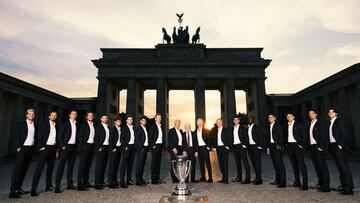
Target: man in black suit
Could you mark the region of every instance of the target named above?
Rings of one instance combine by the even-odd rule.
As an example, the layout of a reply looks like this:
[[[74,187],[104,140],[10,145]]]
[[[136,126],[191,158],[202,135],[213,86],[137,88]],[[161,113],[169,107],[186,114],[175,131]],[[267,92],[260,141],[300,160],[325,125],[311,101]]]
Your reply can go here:
[[[109,188],[118,188],[120,185],[118,181],[118,177],[117,175],[121,158],[121,123],[122,121],[120,117],[116,117],[114,121],[114,125],[110,130],[110,144],[109,157],[110,161],[109,165],[108,178]]]
[[[267,135],[266,140],[267,152],[271,157],[272,162],[275,172],[275,181],[270,184],[276,185],[280,188],[286,187],[286,172],[282,156],[282,153],[284,149],[284,136],[283,131],[280,125],[276,121],[276,117],[273,113],[268,115],[269,126]]]
[[[232,181],[234,182],[241,182],[244,184],[249,184],[250,182],[250,168],[247,156],[247,149],[246,144],[247,143],[246,129],[241,126],[240,123],[240,118],[238,115],[234,116],[233,121],[234,125],[229,132],[229,143],[231,147],[229,148],[232,150],[236,164],[237,172],[237,176],[235,180]],[[243,183],[242,181],[242,166],[241,162],[243,162],[245,171],[245,179]]]
[[[144,167],[146,160],[148,149],[149,144],[148,133],[146,127],[147,118],[145,116],[141,116],[143,117],[140,117],[140,126],[136,129],[135,134],[135,144],[137,160],[136,169],[136,185],[140,186],[144,186],[148,184],[146,182],[143,178]]]
[[[259,128],[254,122],[255,122],[255,118],[253,116],[249,116],[248,119],[248,126],[247,131],[246,138],[248,142],[248,149],[249,157],[254,168],[255,174],[256,176],[254,182],[255,185],[259,185],[262,184],[261,169],[262,171],[261,156],[261,152],[263,143],[262,136],[262,135]]]
[[[214,146],[216,149],[218,161],[222,175],[222,179],[218,182],[220,183],[229,184],[228,177],[228,160],[229,146],[229,140],[228,135],[227,128],[223,127],[223,121],[220,117],[216,122],[216,128],[214,131]]]
[[[213,181],[212,176],[212,171],[209,153],[211,149],[210,137],[209,130],[205,128],[204,127],[204,122],[202,118],[198,118],[197,121],[197,128],[195,131],[197,137],[198,145],[198,157],[200,168],[201,176],[200,180],[201,182],[205,182],[206,181],[205,172],[205,164],[207,169],[208,174],[208,178],[207,182],[210,183],[214,182]]]
[[[52,184],[52,174],[56,157],[57,146],[56,139],[58,131],[58,128],[56,124],[57,113],[53,111],[49,116],[49,120],[41,126],[39,130],[38,143],[37,147],[40,151],[40,157],[35,170],[32,183],[31,192],[31,196],[38,196],[37,189],[42,172],[45,165],[47,163],[46,183],[46,187],[45,191],[54,191],[55,189]]]
[[[59,136],[57,136],[58,140],[58,144],[61,154],[59,160],[59,164],[57,170],[55,184],[55,193],[62,193],[60,186],[65,166],[67,161],[67,190],[74,190],[76,189],[73,184],[73,172],[74,164],[76,159],[78,138],[78,129],[79,127],[76,120],[77,116],[77,112],[75,110],[71,110],[69,116],[69,120],[65,121],[62,126],[60,132]]]
[[[151,165],[151,174],[152,184],[155,184],[166,183],[160,179],[160,174],[161,158],[164,147],[165,135],[163,128],[161,126],[161,116],[160,114],[156,114],[154,120],[155,118],[155,124],[154,124],[149,127],[149,147],[151,151],[152,156]]]
[[[295,115],[291,112],[287,114],[288,125],[285,131],[286,133],[285,139],[286,137],[288,155],[294,172],[295,180],[293,184],[294,187],[300,187],[301,190],[308,190],[308,177],[307,168],[305,164],[304,157],[304,152],[308,144],[308,138],[305,134],[304,126],[297,121],[295,121]],[[303,180],[302,186],[300,180],[300,171],[302,176]]]
[[[349,150],[346,143],[346,132],[344,127],[342,123],[342,120],[337,117],[338,113],[335,108],[329,108],[328,114],[330,121],[328,128],[328,137],[329,135],[328,144],[330,141],[330,151],[335,160],[335,162],[340,173],[340,180],[341,184],[338,188],[339,193],[345,195],[353,195],[353,187],[354,189],[352,174],[349,165],[348,166],[345,150]]]
[[[328,149],[327,142],[328,138],[325,133],[321,122],[317,119],[317,115],[318,115],[316,110],[310,110],[308,113],[310,120],[309,126],[308,127],[309,139],[308,139],[310,147],[310,153],[318,179],[318,183],[315,188],[320,192],[330,192],[330,180],[328,168],[325,159],[325,153]]]
[[[174,122],[174,128],[169,129],[168,134],[168,144],[167,151],[169,152],[170,156],[170,170],[171,178],[173,183],[179,182],[179,181],[175,175],[173,169],[172,165],[172,161],[174,161],[176,155],[181,155],[183,154],[184,146],[183,133],[183,132],[180,128],[181,121],[177,119]]]
[[[16,142],[17,157],[15,165],[13,171],[11,180],[11,184],[9,198],[21,198],[20,194],[28,193],[21,189],[27,170],[32,160],[35,148],[37,142],[38,132],[38,126],[34,123],[35,113],[34,109],[28,109],[26,112],[26,120],[21,122],[17,125],[15,130]]]
[[[78,170],[77,186],[77,190],[82,191],[88,190],[89,187],[93,187],[89,182],[89,174],[91,167],[94,154],[94,139],[95,135],[94,118],[94,113],[92,112],[87,112],[86,117],[86,122],[81,125],[80,127],[79,134],[79,148],[81,153],[79,161]]]
[[[121,161],[120,168],[120,186],[123,188],[127,188],[129,184],[130,185],[134,185],[135,184],[132,180],[131,178],[133,162],[135,157],[135,134],[133,126],[133,118],[131,115],[127,115],[126,118],[126,125],[123,126],[121,132],[120,140],[121,144],[121,152],[123,157]],[[125,182],[125,170],[127,174],[127,182]]]
[[[186,123],[184,127],[185,128],[185,132],[183,134],[183,140],[185,140],[184,151],[185,151],[188,158],[191,162],[191,179],[190,179],[192,183],[196,183],[198,181],[195,179],[196,173],[196,159],[198,156],[198,143],[196,134],[191,131],[191,125],[188,123]],[[189,178],[189,176],[187,179],[188,182]]]
[[[100,124],[96,126],[95,141],[95,146],[97,157],[96,156],[95,177],[95,189],[100,190],[104,189],[103,188],[108,186],[109,185],[105,184],[104,179],[106,168],[108,160],[109,150],[110,130],[107,123],[108,122],[108,118],[105,114],[100,117]]]

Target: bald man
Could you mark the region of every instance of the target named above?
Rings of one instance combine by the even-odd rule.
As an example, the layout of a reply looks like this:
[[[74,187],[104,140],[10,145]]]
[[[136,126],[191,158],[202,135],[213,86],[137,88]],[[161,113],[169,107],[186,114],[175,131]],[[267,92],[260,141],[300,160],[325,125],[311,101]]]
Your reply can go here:
[[[170,168],[171,178],[173,183],[179,182],[174,173],[171,165],[173,160],[175,160],[175,156],[177,155],[181,155],[183,153],[184,141],[185,141],[183,138],[183,132],[180,128],[181,121],[178,119],[177,118],[174,122],[174,127],[168,130],[168,145],[167,150],[170,155],[171,162],[170,163]]]

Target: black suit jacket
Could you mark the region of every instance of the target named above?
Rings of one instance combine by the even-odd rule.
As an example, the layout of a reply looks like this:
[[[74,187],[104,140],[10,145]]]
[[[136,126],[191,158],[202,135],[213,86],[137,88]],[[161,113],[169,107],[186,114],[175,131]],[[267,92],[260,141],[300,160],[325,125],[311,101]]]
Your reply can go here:
[[[279,123],[277,122],[275,122],[272,129],[272,135],[275,145],[282,148],[284,147],[284,144],[285,140],[283,130]],[[269,123],[267,130],[266,142],[266,146],[268,149],[271,143],[270,125]]]
[[[225,126],[224,128],[223,126],[221,134],[221,139],[225,147],[226,147],[230,148],[229,139],[229,135],[228,130]],[[214,147],[218,147],[218,139],[217,132],[218,134],[218,129],[217,127],[214,131],[213,140],[213,145]]]
[[[178,144],[179,140],[177,135],[176,130],[175,128],[171,128],[168,132],[168,144],[167,151],[170,153],[172,153],[172,151],[175,147],[177,149],[179,148]],[[181,154],[184,146],[185,145],[184,140],[183,138],[182,142],[181,151],[177,153]],[[180,128],[179,130],[181,134],[181,136],[183,136],[183,132]]]
[[[156,123],[152,125],[149,128],[149,147],[152,148],[154,147],[158,138],[159,134],[158,128]],[[161,126],[162,136],[163,136],[162,139],[163,143],[161,144],[164,144],[165,138],[165,134],[163,129]]]
[[[50,133],[50,125],[49,120],[41,125],[39,129],[38,144],[37,148],[40,149],[46,146],[47,141]],[[56,132],[56,137],[58,136],[59,130],[58,130],[59,128],[57,124],[55,124]],[[57,142],[56,145],[58,145]],[[57,138],[56,139],[57,141]]]
[[[101,123],[96,126],[96,127],[94,140],[96,148],[99,149],[100,149],[103,144],[104,140],[105,142],[106,134],[105,128]],[[110,129],[109,131],[109,143],[110,141]],[[109,129],[108,126],[107,128]],[[110,143],[109,144],[110,146]]]
[[[121,129],[121,134],[120,138],[121,144],[121,149],[124,150],[128,147],[128,143],[129,143],[131,137],[130,130],[128,126],[128,125],[125,124]],[[135,137],[135,130],[133,126],[134,134]]]
[[[246,128],[245,128],[241,126],[239,126],[238,131],[237,133],[240,140],[241,144],[246,146],[248,142],[246,134]],[[234,126],[230,128],[229,135],[229,144],[232,148],[233,147],[234,139],[233,133],[234,129]]]
[[[109,151],[111,151],[115,149],[119,138],[119,133],[116,127],[117,126],[113,126],[110,130],[109,147]],[[121,132],[120,136],[122,136],[122,128],[120,128],[120,134]],[[122,145],[121,141],[121,137],[120,140],[121,145]]]
[[[313,137],[316,142],[318,147],[322,149],[327,150],[327,144],[328,136],[325,135],[324,129],[320,120],[317,120],[314,126],[312,131]],[[309,138],[308,141],[308,145],[310,145],[310,130],[311,122],[309,122],[309,124],[307,128],[307,134]]]
[[[211,144],[210,133],[208,129],[202,128],[202,138],[206,145],[206,147],[211,147]],[[197,128],[194,132],[197,137]]]
[[[23,145],[26,139],[28,131],[27,123],[26,120],[21,122],[20,121],[17,125],[16,130],[16,149],[21,148]],[[34,142],[36,146],[37,142],[38,136],[38,125],[34,123],[34,131],[35,129],[34,136]]]
[[[58,137],[57,135],[58,140],[57,141],[59,148],[62,148],[67,145],[68,141],[70,140],[72,131],[71,127],[70,120],[66,120],[61,127],[60,133]],[[77,121],[76,124],[76,142],[74,143],[78,143],[79,130],[79,126]]]
[[[192,147],[189,146],[188,148],[188,146],[186,134],[186,132],[183,132],[183,139],[184,147],[184,151],[188,150],[190,148],[194,149],[194,152],[198,152],[198,143],[197,136],[194,132],[190,132],[192,139]]]
[[[143,150],[144,149],[145,137],[146,135],[144,129],[140,126],[138,127],[137,127],[134,133],[135,133],[135,143],[136,151],[140,151],[139,152]],[[148,137],[148,141],[149,143],[149,139]]]
[[[296,141],[296,143],[304,148],[306,148],[308,145],[308,139],[309,139],[305,132],[304,127],[302,124],[297,121],[294,121],[293,128],[293,134],[294,138]],[[286,143],[288,143],[288,135],[289,135],[288,131],[288,127],[287,125],[285,132]]]
[[[88,139],[89,139],[90,131],[90,127],[88,123],[89,122],[86,122],[84,123],[80,126],[79,133],[78,141],[80,149],[83,149],[84,148],[86,144]],[[94,130],[95,130],[94,141],[95,143],[95,138],[96,132],[95,123],[94,125]]]
[[[346,143],[346,137],[347,137],[345,129],[343,125],[342,119],[336,118],[333,125],[332,130],[333,136],[336,141],[336,144],[339,145],[345,149],[348,149],[348,147]],[[327,128],[327,143],[330,143],[329,132],[329,128],[331,124],[330,121]]]
[[[260,130],[258,125],[254,124],[253,123],[252,132],[252,138],[254,142],[255,142],[257,147],[262,147],[264,143],[263,142],[263,138]],[[246,131],[246,135],[247,145],[249,145],[249,139],[248,128],[250,127],[247,127],[245,131]]]

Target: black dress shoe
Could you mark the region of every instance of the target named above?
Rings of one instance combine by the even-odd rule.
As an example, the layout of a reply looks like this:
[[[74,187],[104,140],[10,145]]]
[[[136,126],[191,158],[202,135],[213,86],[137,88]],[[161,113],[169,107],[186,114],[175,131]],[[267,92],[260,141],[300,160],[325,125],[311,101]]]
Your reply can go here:
[[[68,185],[70,186],[67,186],[67,190],[76,190],[76,187],[72,185]]]
[[[207,182],[208,183],[213,183],[213,180],[212,179],[208,179]]]
[[[62,190],[59,188],[55,188],[55,191],[53,192],[60,194],[58,193],[62,193]]]
[[[301,187],[301,184],[299,182],[295,182],[291,185],[294,187]]]
[[[232,180],[232,182],[242,182],[240,178],[235,178],[237,179]]]
[[[195,179],[190,182],[192,183],[198,183],[199,181]]]
[[[335,190],[339,192],[343,191],[344,189],[344,187],[342,186],[338,186],[337,190],[336,188]]]
[[[82,186],[78,186],[77,189],[77,191],[84,191],[88,190],[86,187]]]
[[[95,188],[97,190],[103,190],[105,188],[101,185],[96,185]]]
[[[17,198],[15,199],[21,198],[21,196],[15,193],[10,193],[8,197],[11,198]]]
[[[200,177],[199,182],[206,182],[206,179],[205,178],[201,178]]]
[[[342,195],[353,195],[354,194],[352,189],[342,189],[344,190],[339,193]]]
[[[250,184],[250,180],[246,180],[241,183],[243,184]]]
[[[101,186],[104,187],[108,187],[108,184],[104,183],[102,183]]]
[[[259,180],[255,180],[254,183],[255,185],[259,185],[262,184],[262,180],[261,179]]]
[[[280,183],[279,182],[275,180],[275,181],[269,184],[273,185],[279,185]]]
[[[157,181],[152,181],[151,184],[159,184],[159,182]]]
[[[318,190],[318,192],[330,192],[330,187],[326,186],[321,186]]]
[[[40,194],[35,191],[31,191],[31,196],[33,197],[40,196],[38,195]]]
[[[227,180],[225,180],[221,183],[225,184],[229,184],[229,181]]]
[[[85,186],[85,187],[90,188],[94,188],[95,186],[89,183],[88,182]]]
[[[222,179],[217,182],[219,183],[223,183],[224,181],[224,179]]]
[[[128,187],[125,183],[121,183],[120,186],[122,188],[128,188]]]
[[[165,183],[167,182],[160,179],[157,181],[161,184]]]
[[[286,183],[281,183],[283,184],[278,184],[277,187],[281,188],[285,188],[286,187]]]
[[[308,190],[308,186],[303,186],[299,189],[302,190]]]
[[[45,190],[46,192],[51,191],[55,191],[55,187],[51,186],[47,187]]]
[[[29,193],[29,191],[24,191],[23,189],[19,189],[18,191],[17,189],[15,193],[19,195],[21,195]]]
[[[127,183],[127,185],[135,185],[135,184],[132,180],[128,180]]]
[[[108,187],[114,189],[120,188],[119,187],[119,186],[115,184],[109,184]]]
[[[319,184],[318,183],[315,187],[315,189],[320,189],[321,185]]]

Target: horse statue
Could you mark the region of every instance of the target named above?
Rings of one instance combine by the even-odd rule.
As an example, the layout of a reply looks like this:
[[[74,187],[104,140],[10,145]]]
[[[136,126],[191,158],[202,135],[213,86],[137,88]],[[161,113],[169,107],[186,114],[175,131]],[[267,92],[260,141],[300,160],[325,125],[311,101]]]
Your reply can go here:
[[[189,28],[187,25],[184,31],[184,42],[182,43],[189,44],[189,30],[188,32]]]
[[[162,30],[163,36],[163,44],[165,39],[166,43],[167,41],[167,44],[170,44],[171,42],[171,38],[167,33],[165,28],[163,26]]]
[[[172,40],[173,38],[173,43],[176,44],[178,43],[178,35],[176,33],[176,27],[174,27],[173,29]]]
[[[196,30],[196,32],[192,37],[192,44],[195,44],[200,42],[200,33],[199,35],[200,31],[200,27],[199,26]]]

